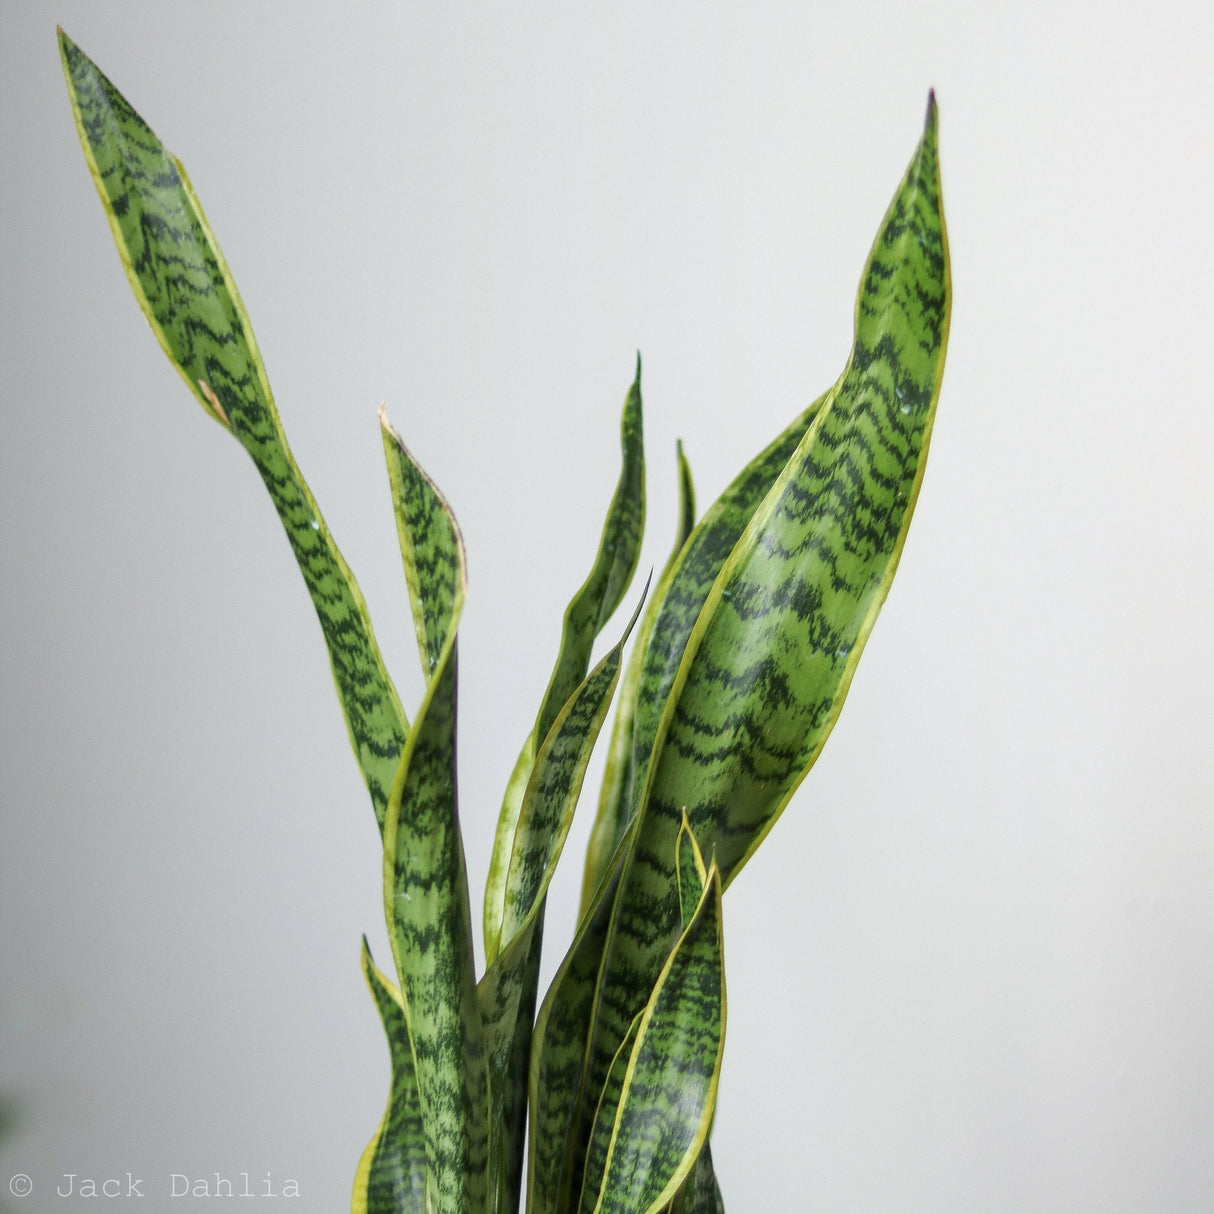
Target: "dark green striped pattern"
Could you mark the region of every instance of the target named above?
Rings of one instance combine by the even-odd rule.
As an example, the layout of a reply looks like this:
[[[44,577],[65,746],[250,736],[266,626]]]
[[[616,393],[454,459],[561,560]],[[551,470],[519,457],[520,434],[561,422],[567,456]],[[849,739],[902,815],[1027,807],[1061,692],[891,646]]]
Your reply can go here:
[[[361,595],[288,448],[251,327],[230,273],[182,167],[91,61],[61,32],[60,49],[79,136],[133,291],[162,347],[197,400],[249,452],[279,514],[321,623],[341,704],[382,833],[384,902],[398,986],[376,969],[364,942],[363,969],[388,1039],[392,1070],[388,1106],[356,1172],[353,1214],[517,1214],[528,1130],[527,1214],[724,1214],[708,1143],[725,1036],[721,894],[760,843],[825,745],[899,561],[924,468],[947,347],[950,288],[932,98],[921,141],[875,240],[857,295],[854,349],[841,378],[741,472],[697,526],[690,470],[678,446],[680,504],[675,546],[644,612],[588,676],[594,641],[622,600],[638,562],[645,504],[640,361],[621,416],[621,469],[590,575],[567,606],[555,668],[509,784],[499,819],[485,899],[486,974],[477,984],[456,777],[457,631],[467,587],[462,537],[448,505],[380,413],[389,479],[426,689],[412,730],[384,667]],[[620,678],[622,646],[639,618],[637,645],[626,672],[586,866],[581,921],[537,1018],[534,1014],[546,893],[569,830],[591,751]]]
[[[320,620],[341,704],[381,829],[387,797],[407,733],[408,724],[377,647],[363,598],[288,448],[248,319],[226,264],[183,169],[91,60],[60,32],[60,50],[82,146],[134,293],[164,350],[205,410],[234,434],[252,458],[279,515]]]
[[[596,637],[621,602],[639,559],[645,508],[642,407],[640,381],[641,367],[638,355],[635,378],[626,396],[621,419],[621,469],[608,511],[591,571],[566,608],[558,657],[533,728],[524,743],[507,788],[499,816],[484,901],[484,931],[487,962],[491,962],[501,944],[501,915],[504,904],[504,885],[517,830],[517,820],[535,756],[558,715],[587,673]]]
[[[614,1141],[613,1134],[615,1114],[619,1104],[644,1013],[640,1012],[634,1019],[612,1062],[595,1110],[592,1133],[587,1147],[580,1199],[577,1214],[591,1214],[597,1204],[610,1151]]]
[[[732,481],[701,521],[677,547],[647,611],[622,690],[602,796],[587,856],[583,887],[583,908],[602,876],[602,869],[635,811],[644,788],[659,726],[690,636],[720,570],[759,505],[795,451],[813,418],[826,400],[824,395],[802,413]],[[687,489],[683,494],[683,516],[687,515]]]
[[[631,828],[625,835],[551,985],[536,1020],[529,1085],[528,1214],[567,1214],[580,1191],[587,1125],[580,1119],[589,1096],[587,1056],[588,1038],[592,1022],[600,961],[610,928],[611,916],[626,857],[633,845],[635,830]]]
[[[724,1214],[724,1202],[716,1179],[710,1146],[706,1141],[679,1192],[667,1208],[670,1214]]]
[[[655,1214],[674,1197],[693,1167],[709,1130],[724,1044],[725,1002],[720,873],[712,866],[701,901],[659,975],[636,1032],[618,1100],[610,1089],[601,1100],[587,1160],[594,1161],[600,1136],[610,1133],[603,1176],[594,1205],[584,1199],[581,1208],[587,1214]],[[615,1086],[609,1070],[608,1089]],[[588,1164],[586,1182],[593,1178]]]
[[[600,979],[589,1087],[598,1087],[638,1007],[652,986],[679,923],[677,887],[670,865],[683,811],[698,839],[712,845],[726,884],[759,843],[818,754],[837,716],[899,558],[921,476],[942,370],[947,335],[949,276],[936,153],[936,114],[933,100],[921,142],[883,223],[860,286],[853,352],[848,367],[721,569],[692,633],[663,716],[638,837],[619,896]]]
[[[351,1214],[425,1214],[426,1159],[423,1123],[407,1015],[400,994],[374,965],[364,936],[362,960],[364,974],[379,1011],[389,1045],[391,1065],[391,1087],[387,1109],[375,1135],[363,1154],[356,1175]]]
[[[528,1059],[538,977],[539,944],[544,901],[573,818],[590,755],[606,715],[619,674],[622,649],[636,619],[635,614],[624,635],[580,685],[559,714],[537,756],[521,805],[503,889],[504,905],[501,914],[502,946],[477,987],[487,1042],[495,1124],[500,1124],[502,1142],[498,1171],[521,1174]]]
[[[419,716],[405,749],[384,820],[385,908],[402,996],[409,1016],[425,1131],[429,1194],[434,1214],[458,1214],[484,1208],[487,1194],[488,1137],[488,1076],[481,1018],[476,996],[469,901],[456,793],[456,635],[466,587],[464,556],[459,532],[441,496],[399,443],[388,446],[393,486],[411,500],[396,500],[396,514],[406,533],[402,541],[407,566],[418,580],[419,601],[444,608],[416,622],[424,657],[434,650],[433,640],[441,636]],[[427,570],[434,575],[434,586],[425,581]]]
[[[679,480],[679,510],[675,544],[659,578],[656,593],[650,598],[643,614],[636,645],[625,675],[619,697],[599,800],[599,806],[585,858],[582,895],[582,913],[586,910],[627,823],[621,819],[632,772],[632,742],[642,666],[641,656],[647,651],[657,612],[666,595],[669,582],[680,554],[695,525],[695,494],[690,468],[680,440],[676,450]]]
[[[644,525],[645,503],[641,379],[641,364],[638,356],[634,381],[626,397],[621,420],[621,472],[604,525],[593,568],[567,607],[558,658],[536,723],[536,737],[542,741],[559,712],[586,674],[594,641],[620,603],[636,568]]]
[[[462,555],[464,547],[454,515],[437,488],[412,457],[397,432],[390,426],[383,406],[379,413],[398,536],[424,673],[431,677],[439,665],[451,620],[464,593]]]

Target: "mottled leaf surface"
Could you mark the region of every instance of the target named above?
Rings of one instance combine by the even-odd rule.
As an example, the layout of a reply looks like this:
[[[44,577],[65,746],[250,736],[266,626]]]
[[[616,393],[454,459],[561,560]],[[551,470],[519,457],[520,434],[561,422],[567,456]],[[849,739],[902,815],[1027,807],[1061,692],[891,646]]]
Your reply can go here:
[[[522,800],[503,893],[504,905],[501,918],[504,946],[490,964],[478,987],[488,1053],[493,1108],[502,1138],[499,1171],[520,1176],[531,1025],[537,994],[539,947],[544,901],[573,818],[590,755],[606,715],[619,674],[622,649],[636,619],[635,614],[624,635],[580,685],[559,714],[535,760],[528,786]]]
[[[505,884],[516,833],[522,796],[529,781],[534,758],[559,714],[589,670],[594,640],[621,602],[638,562],[644,521],[645,496],[640,361],[638,357],[635,379],[627,394],[621,417],[621,469],[607,514],[592,569],[566,608],[558,656],[533,729],[523,744],[500,811],[484,901],[484,930],[487,961],[491,962],[503,943],[501,917],[505,900]]]
[[[429,499],[402,513],[409,532],[404,542],[413,552],[434,552],[434,558],[414,565],[419,578],[431,569],[438,585],[433,601],[442,602],[442,587],[455,587],[446,607],[418,627],[426,654],[430,628],[443,637],[417,720],[406,745],[384,819],[385,911],[403,1000],[408,1011],[425,1131],[429,1198],[435,1214],[456,1214],[484,1207],[487,1195],[489,1147],[487,1066],[480,1012],[476,997],[469,897],[458,813],[456,769],[457,630],[466,586],[464,557],[457,527],[432,482],[417,469],[415,474],[401,474],[413,493]],[[391,456],[412,462],[404,448],[394,444]],[[419,586],[423,599],[430,596],[430,586],[424,579]]]
[[[592,1111],[595,1099],[586,1093],[587,1055],[594,1010],[599,968],[624,863],[635,836],[627,832],[552,982],[536,1019],[529,1084],[528,1214],[565,1214],[578,1196],[590,1114],[584,1111],[589,1098]]]
[[[623,685],[599,807],[587,853],[583,889],[583,906],[602,876],[602,870],[631,819],[643,793],[664,710],[694,626],[723,565],[759,506],[788,462],[826,398],[825,394],[811,405],[739,473],[698,524],[685,535],[672,554],[646,612]],[[682,494],[684,526],[688,516],[689,486]],[[683,478],[690,478],[684,463]]]
[[[60,50],[81,143],[133,291],[160,344],[199,403],[240,441],[254,462],[281,521],[320,620],[341,705],[381,830],[386,803],[409,725],[380,655],[361,593],[331,535],[287,445],[253,333],[234,282],[184,170],[95,64],[61,31]]]
[[[389,423],[382,406],[379,414],[398,535],[423,669],[428,677],[436,671],[451,624],[464,591],[463,542],[454,515],[438,489],[409,452],[401,438]]]
[[[637,1030],[610,1131],[610,1142],[598,1199],[591,1209],[598,1214],[656,1214],[676,1193],[694,1165],[709,1130],[719,1077],[725,1030],[725,1002],[720,873],[713,866],[701,902],[663,968]],[[604,1127],[600,1120],[592,1136],[590,1159]],[[608,1107],[609,1100],[602,1101],[600,1113]]]
[[[840,711],[860,655],[898,563],[922,473],[943,367],[948,322],[949,274],[936,153],[936,112],[932,101],[922,140],[878,234],[858,292],[855,339],[850,363],[722,566],[693,628],[660,724],[637,840],[621,887],[600,981],[590,1086],[600,1084],[617,1047],[652,984],[679,926],[679,905],[671,858],[684,811],[701,846],[712,847],[726,884],[757,846],[818,754]]]
[[[375,1135],[362,1155],[356,1174],[351,1214],[425,1214],[426,1160],[423,1122],[407,1014],[399,992],[375,966],[364,937],[362,960],[364,974],[380,1015],[389,1046],[391,1065],[391,1085],[387,1108]]]

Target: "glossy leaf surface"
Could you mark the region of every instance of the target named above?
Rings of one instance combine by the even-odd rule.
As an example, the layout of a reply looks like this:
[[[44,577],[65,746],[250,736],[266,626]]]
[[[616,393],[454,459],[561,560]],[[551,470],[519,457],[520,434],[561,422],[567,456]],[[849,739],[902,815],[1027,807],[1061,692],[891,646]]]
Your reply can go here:
[[[857,302],[855,342],[849,364],[721,568],[692,631],[657,732],[657,750],[640,810],[641,825],[619,896],[600,980],[590,1085],[597,1085],[653,982],[679,925],[679,905],[671,858],[684,811],[701,846],[712,846],[726,884],[757,846],[818,754],[839,713],[859,658],[898,562],[922,473],[943,367],[949,304],[948,262],[936,154],[936,111],[932,100],[922,140],[881,227],[863,276]]]
[[[698,524],[683,534],[695,506],[690,500],[690,473],[681,459],[681,537],[651,599],[624,682],[602,796],[586,860],[582,898],[587,899],[602,876],[602,869],[636,811],[646,780],[664,710],[697,619],[721,569],[760,504],[794,452],[826,397],[820,397],[739,473]]]
[[[592,1137],[590,1158],[602,1133],[610,1134],[603,1177],[594,1206],[582,1205],[598,1214],[654,1214],[673,1198],[691,1170],[707,1136],[714,1106],[724,1041],[725,1003],[720,874],[713,866],[700,903],[664,966],[637,1028],[614,1115],[609,1124],[603,1116],[611,1102],[603,1100]]]

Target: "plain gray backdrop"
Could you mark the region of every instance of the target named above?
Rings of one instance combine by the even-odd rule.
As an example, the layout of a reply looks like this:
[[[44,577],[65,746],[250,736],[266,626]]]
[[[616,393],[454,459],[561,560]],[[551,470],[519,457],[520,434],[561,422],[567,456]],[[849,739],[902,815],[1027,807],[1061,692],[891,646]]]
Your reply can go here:
[[[729,1210],[1202,1212],[1214,1207],[1214,676],[1211,467],[1214,450],[1214,9],[1205,3],[654,4],[0,3],[0,409],[2,935],[0,1204],[51,1211],[62,1175],[144,1177],[145,1209],[171,1208],[170,1174],[298,1181],[304,1211],[340,1210],[387,1093],[387,1049],[357,966],[360,932],[386,962],[376,830],[338,712],[316,620],[253,466],[187,394],[134,305],[77,143],[54,42],[60,21],[184,161],[241,288],[294,449],[362,586],[409,712],[422,694],[374,415],[379,401],[456,508],[469,546],[471,591],[462,640],[461,805],[476,912],[500,793],[546,682],[565,601],[587,571],[618,465],[618,410],[642,350],[651,515],[643,570],[663,561],[674,527],[674,441],[684,439],[703,505],[843,367],[860,268],[936,88],[955,292],[950,351],[928,472],[897,580],[825,754],[726,902],[730,1026],[713,1146]],[[584,806],[548,909],[548,974],[568,941],[591,805]],[[18,1172],[36,1186],[23,1202],[7,1194]]]

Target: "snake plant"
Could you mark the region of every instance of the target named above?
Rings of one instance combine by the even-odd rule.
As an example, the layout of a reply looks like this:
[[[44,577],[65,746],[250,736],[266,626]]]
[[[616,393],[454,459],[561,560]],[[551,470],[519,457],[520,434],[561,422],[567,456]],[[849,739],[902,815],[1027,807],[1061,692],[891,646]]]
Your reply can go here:
[[[379,652],[363,598],[289,449],[248,318],[230,272],[184,170],[96,65],[60,31],[61,56],[81,143],[133,291],[160,344],[203,409],[245,448],[268,488],[318,615],[342,709],[383,843],[383,899],[392,955],[385,973],[363,945],[362,969],[387,1036],[392,1071],[387,1106],[354,1173],[353,1211],[371,1214],[529,1211],[533,1214],[705,1214],[723,1209],[708,1142],[722,1060],[726,1014],[721,896],[773,825],[829,736],[898,563],[918,493],[941,380],[949,322],[949,263],[938,173],[936,104],[929,96],[925,128],[861,273],[852,352],[841,377],[747,465],[701,518],[681,448],[678,540],[668,560],[594,666],[595,641],[625,598],[637,563],[645,509],[640,362],[622,408],[620,473],[591,571],[568,605],[553,673],[504,793],[483,903],[484,969],[478,976],[456,792],[457,634],[466,591],[464,543],[450,507],[381,412],[383,447],[426,690],[410,722]],[[611,699],[617,704],[572,942],[541,1004],[537,988],[546,896]]]

